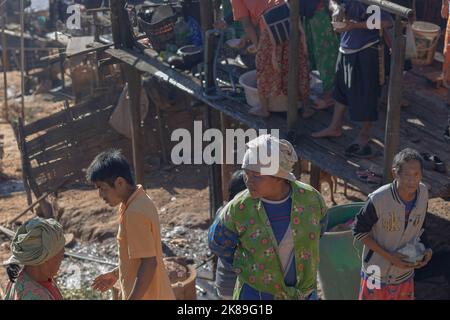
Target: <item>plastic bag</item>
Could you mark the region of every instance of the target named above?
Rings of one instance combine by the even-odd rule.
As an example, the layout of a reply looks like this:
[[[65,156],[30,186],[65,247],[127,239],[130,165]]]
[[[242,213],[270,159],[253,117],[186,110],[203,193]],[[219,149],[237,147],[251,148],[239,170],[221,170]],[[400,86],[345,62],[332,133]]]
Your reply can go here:
[[[414,33],[413,32],[411,24],[408,24],[406,28],[406,44],[405,57],[408,61],[408,59],[412,59],[417,57],[417,50]]]
[[[128,84],[126,84],[119,99],[118,103],[109,120],[110,126],[119,133],[130,139],[132,138],[131,127],[130,101],[128,94]],[[140,106],[140,110],[141,120],[145,119],[148,113],[149,105],[149,101],[144,89],[142,89],[141,93]]]
[[[425,229],[422,229],[418,236],[411,242],[407,244],[403,247],[401,249],[397,250],[397,252],[404,255],[408,257],[409,258],[403,259],[406,261],[412,263],[417,263],[423,260],[426,248],[425,247],[420,241],[420,238],[424,230]]]

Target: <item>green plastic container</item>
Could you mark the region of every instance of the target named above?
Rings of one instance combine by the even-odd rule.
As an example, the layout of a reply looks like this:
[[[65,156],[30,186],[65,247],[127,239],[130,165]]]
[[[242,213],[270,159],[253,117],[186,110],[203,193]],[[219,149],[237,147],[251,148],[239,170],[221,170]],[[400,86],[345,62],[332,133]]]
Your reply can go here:
[[[359,291],[360,281],[361,260],[359,256],[362,251],[362,244],[358,241],[353,244],[352,230],[338,232],[325,232],[320,242],[320,255],[319,276],[324,298],[327,300],[357,300]],[[328,213],[329,220],[327,230],[331,229],[337,225],[345,223],[356,216],[360,210],[364,205],[364,203],[353,203],[329,208]]]

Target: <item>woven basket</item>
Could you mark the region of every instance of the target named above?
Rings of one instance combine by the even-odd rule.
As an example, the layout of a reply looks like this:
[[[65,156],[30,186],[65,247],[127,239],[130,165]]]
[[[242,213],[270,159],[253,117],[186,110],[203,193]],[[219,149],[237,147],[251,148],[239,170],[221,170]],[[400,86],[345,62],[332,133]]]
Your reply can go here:
[[[166,18],[154,24],[145,21],[140,17],[137,18],[140,27],[145,33],[149,39],[151,44],[155,51],[160,52],[166,49],[167,44],[175,42],[175,35],[174,30],[177,18],[175,14],[174,15]]]

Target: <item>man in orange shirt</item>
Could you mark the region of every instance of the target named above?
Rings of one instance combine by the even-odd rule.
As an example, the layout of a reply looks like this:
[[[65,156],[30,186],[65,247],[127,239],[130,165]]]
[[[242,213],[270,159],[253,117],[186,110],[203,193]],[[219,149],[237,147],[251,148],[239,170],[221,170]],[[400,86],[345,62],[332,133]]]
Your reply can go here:
[[[96,157],[87,170],[87,179],[96,185],[100,196],[105,202],[114,207],[119,205],[119,228],[118,235],[119,267],[96,278],[93,283],[93,288],[102,292],[109,290],[119,281],[121,290],[121,299],[126,300],[171,300],[175,299],[167,272],[164,265],[160,235],[160,228],[159,219],[156,207],[141,185],[135,185],[129,164],[120,152],[116,150],[111,150],[100,154]]]

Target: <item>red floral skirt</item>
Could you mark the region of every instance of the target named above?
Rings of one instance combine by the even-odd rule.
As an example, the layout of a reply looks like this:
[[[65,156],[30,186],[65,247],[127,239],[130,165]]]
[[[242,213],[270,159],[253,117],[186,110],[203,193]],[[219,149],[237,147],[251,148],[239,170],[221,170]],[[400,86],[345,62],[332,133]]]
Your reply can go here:
[[[367,277],[361,279],[361,284],[359,296],[359,300],[414,300],[414,277],[412,277],[408,280],[400,284],[394,285],[381,284],[381,289],[372,289],[368,286],[368,282]]]
[[[257,85],[259,94],[264,97],[274,97],[282,95],[287,95],[288,91],[289,55],[289,43],[286,42],[278,46],[272,43],[267,29],[263,29],[261,33],[258,50],[256,57],[257,77]],[[299,94],[299,100],[304,103],[308,101],[309,97],[310,83],[308,56],[304,32],[300,32],[299,51],[299,84],[298,88]]]

